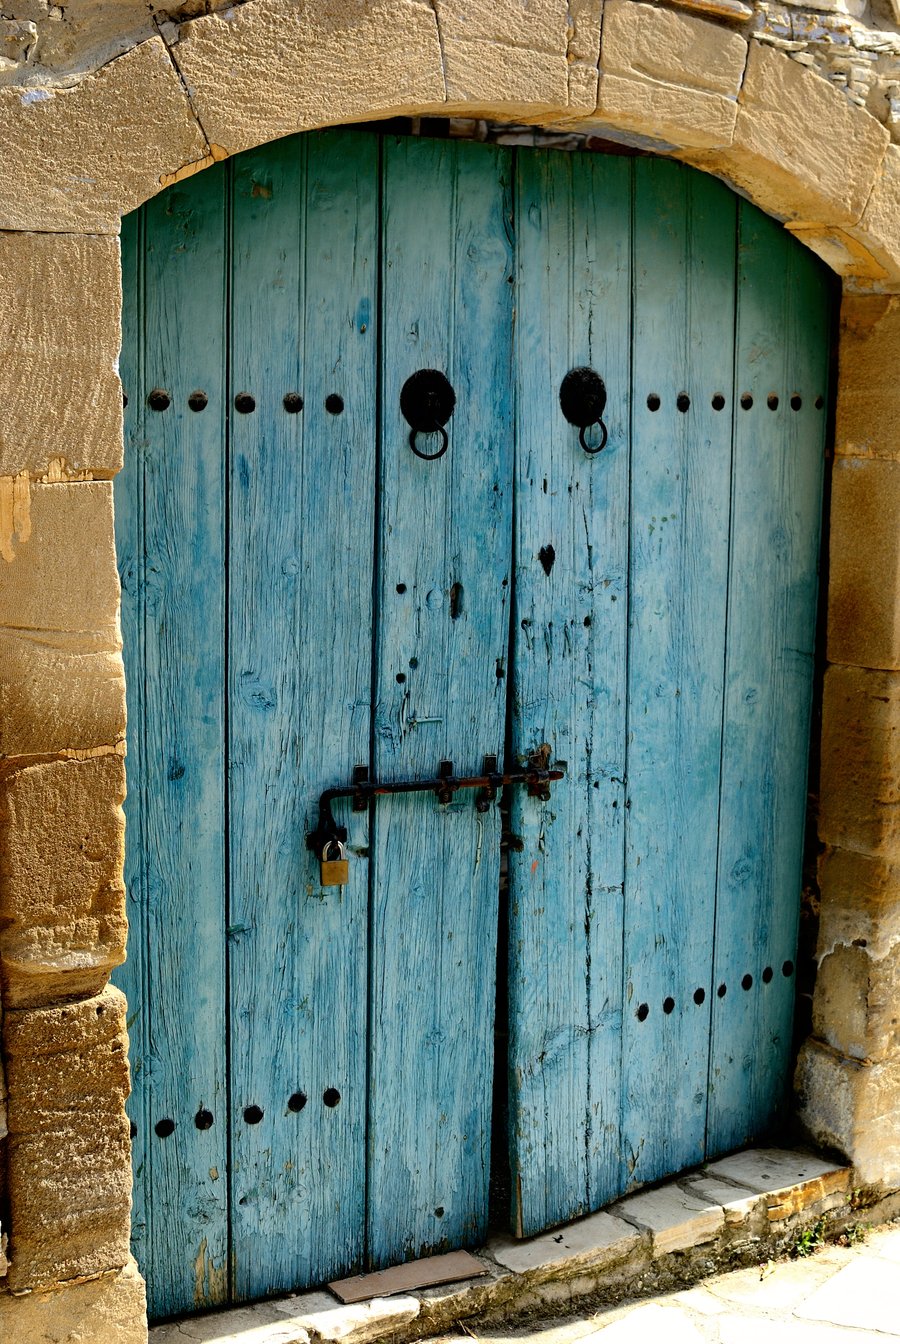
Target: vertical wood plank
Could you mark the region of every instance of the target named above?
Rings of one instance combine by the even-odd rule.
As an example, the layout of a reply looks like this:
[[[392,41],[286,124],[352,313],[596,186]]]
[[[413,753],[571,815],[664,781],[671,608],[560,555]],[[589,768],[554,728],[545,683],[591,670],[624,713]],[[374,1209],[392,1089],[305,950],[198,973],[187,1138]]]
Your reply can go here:
[[[144,381],[132,394],[145,401],[154,388],[167,392],[168,410],[144,409],[144,580],[139,602],[143,633],[143,722],[138,727],[145,873],[146,1000],[136,1008],[146,1014],[147,1050],[142,1063],[149,1080],[148,1127],[145,1123],[146,1197],[152,1208],[148,1270],[151,1315],[160,1316],[223,1302],[227,1295],[224,941],[224,538],[222,441],[225,343],[224,170],[218,168],[155,199],[145,210],[146,304],[144,322]],[[199,414],[188,408],[188,397],[198,389],[208,396],[208,408]],[[199,1110],[209,1110],[217,1123],[203,1131],[194,1124]],[[174,1122],[174,1132],[163,1138],[155,1130],[160,1121]]]
[[[510,1100],[514,1227],[523,1235],[598,1207],[620,1189],[619,1132],[625,715],[626,586],[628,543],[630,244],[632,163],[627,159],[519,151],[517,175],[517,431],[513,750],[519,760],[546,742],[568,772],[545,805],[516,790],[511,805],[510,900]],[[567,371],[587,364],[603,377],[607,387],[609,444],[598,456],[588,457],[560,410],[558,390]]]
[[[360,1269],[364,1259],[368,867],[366,817],[345,816],[351,827],[350,881],[345,888],[320,888],[318,861],[305,849],[305,834],[316,825],[318,796],[324,788],[346,782],[369,754],[375,425],[377,217],[377,141],[373,136],[342,132],[294,138],[241,157],[235,164],[231,398],[252,394],[255,411],[233,410],[229,574],[229,719],[231,871],[230,930],[233,1263],[236,1298],[258,1297]],[[291,414],[282,399],[292,393],[303,396],[303,411]],[[325,410],[329,394],[343,398],[342,414]]]
[[[387,139],[384,144],[382,415],[374,769],[384,779],[432,776],[444,756],[462,773],[480,769],[484,752],[503,756],[510,565],[512,418],[510,391],[511,336],[510,153],[471,143]],[[376,1267],[450,1245],[475,1244],[486,1234],[500,818],[497,806],[480,816],[469,793],[444,808],[425,794],[379,798],[374,821],[373,866],[368,1230],[371,1261]],[[440,368],[456,388],[448,454],[430,463],[413,456],[398,401],[406,377],[421,368]]]
[[[628,1183],[651,1181],[701,1160],[704,1150],[721,740],[731,456],[730,415],[713,407],[713,396],[730,390],[733,379],[735,197],[717,182],[667,161],[644,159],[635,164],[633,421],[629,609],[628,735],[623,1030],[622,1153]]]
[[[120,372],[126,404],[124,414],[125,463],[114,484],[116,554],[121,586],[121,619],[128,719],[125,874],[126,904],[129,925],[126,961],[113,972],[112,981],[126,994],[131,1093],[126,1106],[132,1129],[133,1195],[131,1233],[132,1251],[146,1277],[150,1270],[149,1220],[153,1212],[147,1189],[149,1173],[147,1163],[151,1116],[148,1061],[147,916],[146,848],[143,813],[145,809],[143,760],[144,670],[142,603],[145,589],[143,483],[145,426],[143,325],[144,321],[143,263],[144,233],[143,212],[130,214],[123,220],[121,239],[123,303],[122,320],[123,332]]]
[[[741,202],[734,442],[735,456],[722,783],[708,1147],[715,1154],[762,1136],[778,1118],[785,1099],[790,1051],[797,927],[799,911],[815,632],[817,573],[826,418],[830,280],[823,266],[776,223],[748,204]],[[752,397],[752,406],[741,408],[740,397]]]

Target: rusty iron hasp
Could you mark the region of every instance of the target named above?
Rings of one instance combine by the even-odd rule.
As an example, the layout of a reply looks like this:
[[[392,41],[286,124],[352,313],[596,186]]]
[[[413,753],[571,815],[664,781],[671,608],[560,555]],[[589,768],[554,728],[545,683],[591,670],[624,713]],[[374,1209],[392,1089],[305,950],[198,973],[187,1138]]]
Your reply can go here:
[[[436,777],[430,778],[381,783],[368,779],[367,767],[357,766],[354,770],[352,784],[327,789],[320,795],[317,827],[306,836],[307,848],[320,855],[325,844],[347,841],[347,830],[336,823],[332,810],[333,801],[342,798],[352,798],[354,811],[366,811],[371,800],[378,797],[403,793],[433,792],[442,804],[448,804],[459,790],[477,789],[476,812],[486,812],[500,789],[509,785],[525,785],[529,796],[545,801],[549,799],[551,783],[562,779],[565,774],[565,763],[558,762],[551,768],[549,764],[549,748],[545,746],[529,758],[526,767],[502,772],[497,769],[497,756],[484,756],[483,772],[478,776],[454,777],[452,761],[441,760]]]

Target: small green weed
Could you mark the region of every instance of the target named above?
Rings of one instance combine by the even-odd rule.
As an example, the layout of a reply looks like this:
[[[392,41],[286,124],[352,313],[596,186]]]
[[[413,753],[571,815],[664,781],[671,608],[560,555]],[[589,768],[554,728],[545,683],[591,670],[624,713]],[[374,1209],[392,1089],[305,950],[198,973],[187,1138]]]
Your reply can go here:
[[[865,1242],[871,1229],[870,1224],[858,1223],[852,1223],[846,1227],[838,1239],[838,1244],[845,1246],[853,1246],[861,1244]]]
[[[803,1258],[811,1255],[825,1244],[824,1234],[826,1226],[826,1219],[822,1216],[813,1224],[803,1229],[798,1235],[793,1250],[794,1258]]]

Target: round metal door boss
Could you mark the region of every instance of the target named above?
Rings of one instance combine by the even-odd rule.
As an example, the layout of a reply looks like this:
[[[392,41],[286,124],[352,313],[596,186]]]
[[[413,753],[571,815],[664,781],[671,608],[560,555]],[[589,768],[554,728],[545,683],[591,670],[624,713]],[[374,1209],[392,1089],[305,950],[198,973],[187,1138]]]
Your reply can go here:
[[[405,381],[400,394],[400,410],[407,422],[411,426],[409,438],[410,447],[416,456],[424,460],[435,460],[444,455],[448,448],[449,438],[445,427],[453,413],[456,403],[456,395],[450,382],[441,371],[433,369],[422,369],[414,373]],[[438,433],[441,437],[441,445],[435,453],[426,453],[417,447],[416,438],[419,433]]]
[[[585,452],[592,455],[601,451],[607,445],[608,431],[602,419],[607,400],[607,395],[604,381],[591,367],[581,366],[570,370],[563,378],[559,392],[560,407],[566,420],[579,429],[579,442]],[[600,442],[592,447],[586,440],[586,430],[595,424],[599,426],[601,433]]]

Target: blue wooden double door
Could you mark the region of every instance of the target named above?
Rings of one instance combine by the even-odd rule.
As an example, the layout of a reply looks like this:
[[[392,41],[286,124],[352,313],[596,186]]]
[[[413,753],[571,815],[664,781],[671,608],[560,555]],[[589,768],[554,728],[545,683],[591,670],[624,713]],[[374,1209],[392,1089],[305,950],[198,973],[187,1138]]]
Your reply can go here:
[[[127,220],[123,236],[126,465],[115,486],[129,716],[127,827],[128,959],[118,977],[130,1000],[136,1247],[156,1317],[279,1292],[485,1239],[493,1169],[493,1223],[523,1236],[595,1209],[624,1191],[766,1134],[781,1113],[789,1062],[810,714],[827,389],[830,284],[820,264],[775,224],[714,180],[666,160],[531,150],[342,130],[286,139],[171,188]],[[488,754],[513,770],[540,749],[566,773],[542,799],[515,785],[481,811],[474,792],[382,796],[361,812],[340,800],[334,819],[348,831],[346,882],[328,887],[307,844],[323,789],[348,784],[359,766],[378,782],[431,778],[448,759],[457,775],[478,774]],[[456,398],[443,435],[427,427],[412,437],[400,393],[418,371],[442,372]],[[581,434],[559,400],[566,374],[589,368],[604,381],[606,447],[596,418]]]

